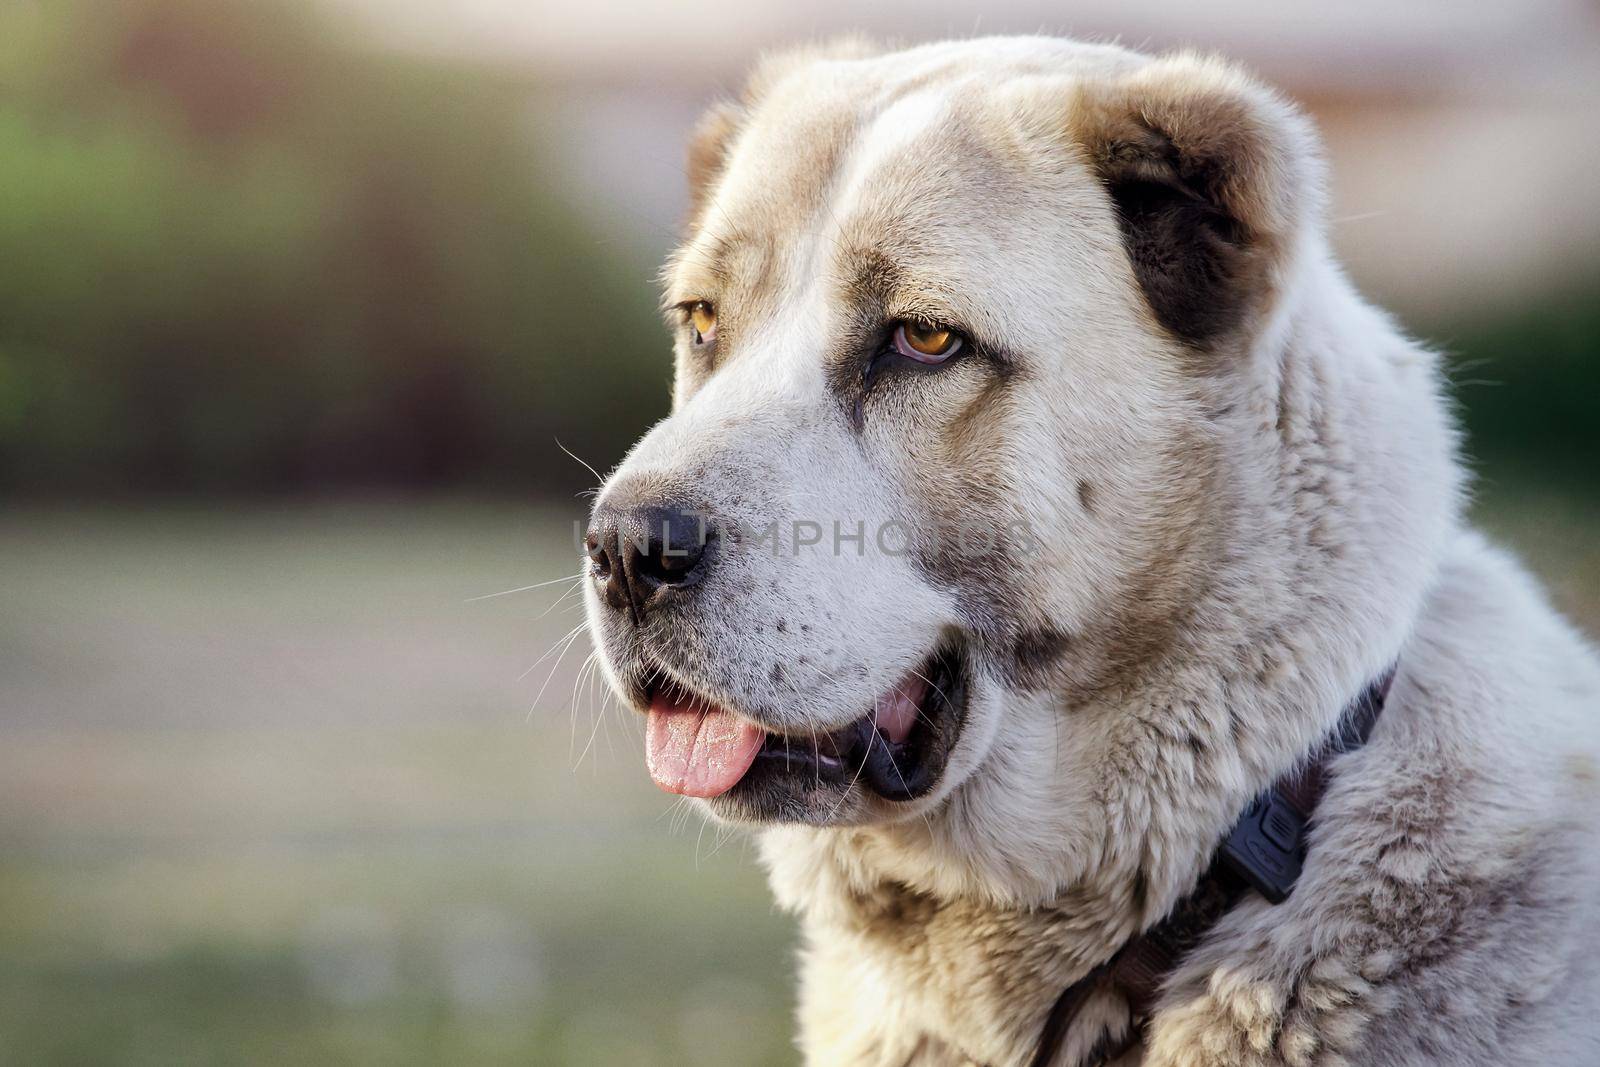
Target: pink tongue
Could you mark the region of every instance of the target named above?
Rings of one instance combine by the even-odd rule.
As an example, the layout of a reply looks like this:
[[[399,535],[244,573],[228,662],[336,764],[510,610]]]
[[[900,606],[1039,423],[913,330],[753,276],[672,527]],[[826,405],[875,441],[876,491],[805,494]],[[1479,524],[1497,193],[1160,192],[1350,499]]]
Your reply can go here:
[[[699,710],[675,702],[659,692],[653,699],[648,714],[646,749],[647,768],[655,785],[668,792],[702,798],[720,795],[733,787],[744,776],[764,743],[765,731],[723,709]]]

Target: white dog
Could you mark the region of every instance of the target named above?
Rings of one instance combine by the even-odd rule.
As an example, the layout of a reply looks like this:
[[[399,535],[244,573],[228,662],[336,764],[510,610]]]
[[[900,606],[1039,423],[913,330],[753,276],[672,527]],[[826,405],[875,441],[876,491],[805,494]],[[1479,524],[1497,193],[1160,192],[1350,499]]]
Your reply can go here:
[[[703,798],[714,818],[755,827],[777,897],[804,925],[800,1042],[811,1064],[1600,1065],[1600,667],[1516,564],[1463,525],[1461,466],[1436,359],[1363,301],[1329,257],[1316,136],[1294,107],[1226,63],[1053,39],[980,39],[883,54],[853,43],[764,62],[741,100],[708,114],[691,145],[692,227],[664,274],[677,360],[674,406],[606,483],[590,533],[589,615],[612,685],[646,716],[649,771],[662,788]]]

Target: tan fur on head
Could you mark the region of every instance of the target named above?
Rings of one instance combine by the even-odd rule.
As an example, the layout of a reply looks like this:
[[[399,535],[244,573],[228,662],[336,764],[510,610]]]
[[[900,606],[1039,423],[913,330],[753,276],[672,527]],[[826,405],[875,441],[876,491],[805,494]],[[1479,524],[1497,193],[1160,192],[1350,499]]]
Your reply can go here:
[[[903,522],[906,552],[744,552],[728,537],[712,569],[644,625],[585,590],[607,677],[640,704],[643,664],[775,737],[815,737],[847,726],[943,646],[967,662],[961,724],[934,786],[903,802],[851,782],[795,781],[755,798],[721,793],[707,804],[719,818],[754,824],[776,896],[804,927],[800,1036],[809,1064],[1025,1064],[1055,996],[1188,893],[1242,805],[1317,746],[1368,680],[1398,660],[1400,673],[1371,745],[1337,761],[1300,886],[1282,907],[1246,899],[1179,968],[1125,1067],[1600,1063],[1600,846],[1593,768],[1600,759],[1600,666],[1515,566],[1467,531],[1459,511],[1463,472],[1435,358],[1352,290],[1324,237],[1321,159],[1312,127],[1292,106],[1228,63],[1038,37],[947,42],[882,55],[857,45],[766,60],[736,110],[713,111],[690,149],[696,217],[664,274],[678,357],[673,414],[649,432],[608,482],[597,508],[671,500],[712,514],[729,530],[797,516],[822,528]],[[934,368],[884,350],[901,322],[950,326],[971,346]],[[1058,1067],[1068,1067],[1130,1025],[1126,1004],[1097,995]],[[1029,551],[1008,540],[961,551],[942,530],[1026,525]],[[683,308],[716,305],[715,342],[703,344]]]

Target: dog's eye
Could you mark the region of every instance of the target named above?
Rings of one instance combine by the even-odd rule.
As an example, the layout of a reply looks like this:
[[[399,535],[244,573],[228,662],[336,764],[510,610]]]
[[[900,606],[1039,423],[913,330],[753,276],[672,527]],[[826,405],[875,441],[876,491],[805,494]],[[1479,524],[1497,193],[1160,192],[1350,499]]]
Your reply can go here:
[[[713,305],[706,301],[697,301],[687,306],[686,311],[687,320],[694,330],[694,343],[698,345],[708,344],[715,339],[716,325],[716,314]]]
[[[892,341],[894,349],[900,354],[922,363],[935,364],[943,362],[958,352],[963,344],[963,338],[952,330],[906,321],[897,325]]]

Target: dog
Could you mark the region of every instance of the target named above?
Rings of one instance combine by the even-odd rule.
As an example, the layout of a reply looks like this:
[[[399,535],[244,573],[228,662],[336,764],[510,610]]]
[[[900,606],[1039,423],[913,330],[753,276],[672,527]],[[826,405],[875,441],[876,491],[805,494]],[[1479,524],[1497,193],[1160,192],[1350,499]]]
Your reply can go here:
[[[648,771],[662,789],[699,798],[711,819],[753,829],[776,896],[803,930],[797,1042],[811,1065],[1600,1065],[1600,664],[1517,564],[1466,525],[1464,472],[1439,360],[1360,296],[1333,260],[1325,234],[1324,170],[1312,124],[1289,102],[1223,59],[1032,37],[964,40],[886,52],[853,40],[764,59],[741,97],[712,108],[688,149],[692,212],[685,239],[664,269],[665,310],[676,353],[672,413],[639,441],[598,494],[587,539],[586,611],[609,683],[645,720]],[[1107,969],[1173,917],[1190,918],[1232,828],[1286,777],[1311,768],[1322,792],[1279,855],[1304,864],[1280,903],[1237,883],[1155,975],[1142,1005]],[[1333,742],[1363,693],[1380,709],[1365,741]]]

